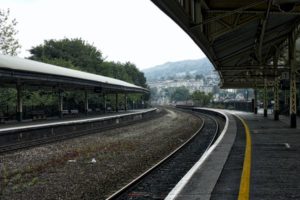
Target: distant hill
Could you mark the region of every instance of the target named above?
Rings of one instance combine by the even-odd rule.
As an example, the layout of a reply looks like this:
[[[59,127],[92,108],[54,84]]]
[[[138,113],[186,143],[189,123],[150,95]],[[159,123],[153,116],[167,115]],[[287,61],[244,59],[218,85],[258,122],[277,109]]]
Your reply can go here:
[[[155,66],[147,69],[143,70],[144,74],[147,79],[147,81],[159,80],[163,78],[166,79],[170,78],[170,77],[174,78],[183,77],[187,75],[189,75],[194,76],[198,74],[207,75],[213,73],[214,68],[210,62],[207,58],[202,58],[204,59],[190,60],[186,60],[174,62],[168,62],[164,64]]]

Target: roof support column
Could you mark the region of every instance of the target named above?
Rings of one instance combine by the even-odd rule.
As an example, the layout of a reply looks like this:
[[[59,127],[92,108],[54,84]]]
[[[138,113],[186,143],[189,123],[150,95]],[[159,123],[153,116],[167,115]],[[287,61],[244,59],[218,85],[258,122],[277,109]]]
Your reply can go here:
[[[20,123],[23,119],[23,108],[22,93],[22,86],[19,84],[18,83],[16,88],[17,90],[17,119]]]
[[[132,100],[132,107],[133,111],[135,108],[135,102],[136,101]]]
[[[289,97],[288,92],[285,88],[284,93],[284,106],[287,107],[288,105]]]
[[[118,112],[118,93],[116,93],[116,112]]]
[[[258,89],[254,88],[254,114],[257,114],[258,109],[257,106],[257,90]]]
[[[88,91],[87,90],[83,91],[85,92],[85,99],[84,104],[85,108],[84,108],[86,116],[88,114],[89,108],[88,95]]]
[[[274,119],[275,121],[279,120],[279,109],[280,111],[279,104],[279,77],[277,77],[275,78],[274,87]]]
[[[267,117],[267,110],[268,106],[267,93],[267,80],[265,77],[264,82],[264,117]]]
[[[126,112],[127,110],[127,93],[125,93],[124,98],[125,98],[124,101],[125,102],[124,105],[125,103],[124,108]]]
[[[58,94],[58,110],[59,118],[63,118],[63,91],[59,89]]]
[[[107,94],[103,93],[103,103],[104,109],[104,113],[106,113],[106,95]]]
[[[279,83],[280,79],[277,73],[278,63],[278,53],[276,53],[273,58],[273,64],[275,71],[276,76],[274,82],[274,119],[275,121],[279,120],[279,109],[280,111],[279,104]]]
[[[290,126],[291,128],[295,128],[297,127],[296,114],[297,110],[296,103],[296,90],[297,92],[296,83],[296,72],[295,53],[295,44],[296,40],[295,36],[295,32],[294,32],[290,35],[289,40],[289,53],[290,71]]]

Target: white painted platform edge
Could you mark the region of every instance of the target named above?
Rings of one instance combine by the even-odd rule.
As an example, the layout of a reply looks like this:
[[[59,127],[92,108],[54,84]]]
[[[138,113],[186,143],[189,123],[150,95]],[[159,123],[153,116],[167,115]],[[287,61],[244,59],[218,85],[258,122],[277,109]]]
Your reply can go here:
[[[115,115],[109,116],[97,117],[85,119],[78,119],[59,122],[53,122],[40,124],[32,125],[27,125],[14,127],[6,128],[0,128],[0,133],[3,132],[17,130],[19,129],[24,130],[35,128],[41,128],[49,126],[57,126],[74,124],[81,123],[87,123],[97,121],[101,121],[109,119],[114,119],[126,116],[142,114],[156,110],[158,109],[156,108],[153,108],[149,109],[141,111],[128,113]]]
[[[229,123],[229,119],[226,113],[218,111],[219,110],[210,109],[206,109],[202,108],[200,109],[207,110],[217,112],[225,116],[226,120],[226,122],[223,130],[218,138],[215,142],[201,157],[182,179],[181,179],[171,191],[165,199],[166,200],[174,200],[180,193],[185,186],[195,173],[195,172],[201,168],[203,164],[211,154],[214,150],[217,147],[224,137],[224,136],[228,129]]]

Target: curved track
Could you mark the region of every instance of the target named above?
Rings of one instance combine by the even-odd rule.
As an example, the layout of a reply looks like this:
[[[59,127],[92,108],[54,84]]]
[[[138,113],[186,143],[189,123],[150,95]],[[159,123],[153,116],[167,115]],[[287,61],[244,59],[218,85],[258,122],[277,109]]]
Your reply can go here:
[[[203,154],[214,142],[218,136],[220,129],[224,125],[223,121],[220,117],[212,116],[196,112],[193,113],[200,117],[204,122],[201,128],[185,143],[156,165],[143,174],[139,177],[117,192],[108,198],[108,200],[115,199],[164,199],[172,189],[195,163],[198,161]]]

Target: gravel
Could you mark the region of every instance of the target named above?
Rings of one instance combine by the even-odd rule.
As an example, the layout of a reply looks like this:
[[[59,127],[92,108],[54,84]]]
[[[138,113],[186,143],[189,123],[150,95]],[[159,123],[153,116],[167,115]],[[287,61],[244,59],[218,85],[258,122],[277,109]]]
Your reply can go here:
[[[190,137],[198,129],[202,122],[200,119],[189,114],[168,108],[160,111],[159,117],[141,123],[68,140],[3,155],[0,156],[0,199],[32,199],[36,200],[45,199],[104,199],[117,190],[131,181],[167,155]]]

